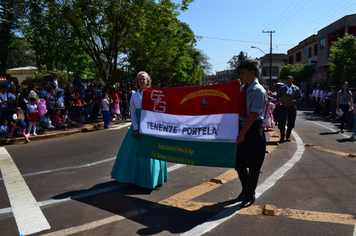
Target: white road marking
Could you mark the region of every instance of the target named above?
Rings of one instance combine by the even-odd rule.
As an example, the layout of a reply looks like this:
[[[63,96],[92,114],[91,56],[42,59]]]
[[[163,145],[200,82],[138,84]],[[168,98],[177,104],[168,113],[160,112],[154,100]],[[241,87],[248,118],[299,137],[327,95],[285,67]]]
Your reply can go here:
[[[337,133],[335,132],[339,132],[337,130],[330,128],[326,126],[322,125],[317,122],[311,122],[317,125],[327,129],[331,131]],[[341,134],[341,133],[339,134],[345,137],[348,138],[351,137],[345,134]]]
[[[296,140],[297,145],[297,149],[292,158],[284,165],[275,172],[269,177],[260,185],[256,188],[256,198],[257,198],[270,188],[289,170],[299,161],[305,149],[302,141],[296,132],[291,132]],[[230,206],[230,207],[225,210],[217,214],[205,222],[186,232],[181,235],[184,236],[195,236],[202,235],[210,231],[224,222],[230,219],[238,213],[241,208],[237,203]]]
[[[43,236],[65,236],[89,230],[105,225],[123,220],[134,216],[140,214],[146,213],[148,211],[144,209],[139,209],[137,210],[131,211],[123,214],[120,216],[121,215],[116,215],[99,220],[88,223],[78,226],[73,227],[42,235]]]
[[[127,127],[131,126],[131,123],[127,123],[122,125],[121,124],[119,125],[115,125],[111,126],[107,129],[105,129],[105,131],[116,130],[117,130]]]
[[[51,205],[63,202],[70,200],[82,198],[102,193],[113,191],[124,187],[128,185],[129,184],[119,184],[117,185],[105,188],[95,190],[91,191],[86,191],[83,193],[74,195],[66,198],[60,199],[52,199],[39,202],[38,203],[39,207]],[[168,168],[168,172],[171,172],[180,168],[184,167],[186,165],[180,164],[176,164]],[[7,207],[9,208],[4,208],[0,209],[0,215],[12,213],[12,211],[11,207]],[[86,165],[82,166],[86,168]],[[100,162],[95,162],[98,163]]]
[[[8,196],[14,216],[20,235],[26,235],[36,233],[51,228],[48,222],[27,185],[16,165],[11,157],[5,148],[0,148],[0,165],[1,171]]]
[[[67,170],[78,169],[86,167],[90,167],[95,165],[100,164],[111,161],[116,159],[116,157],[111,157],[113,158],[110,158],[94,162],[86,164],[76,166],[72,166],[60,168],[49,170],[42,171],[29,173],[21,175],[24,177],[39,175],[44,174],[56,172],[66,171]],[[0,180],[3,180],[1,177]]]

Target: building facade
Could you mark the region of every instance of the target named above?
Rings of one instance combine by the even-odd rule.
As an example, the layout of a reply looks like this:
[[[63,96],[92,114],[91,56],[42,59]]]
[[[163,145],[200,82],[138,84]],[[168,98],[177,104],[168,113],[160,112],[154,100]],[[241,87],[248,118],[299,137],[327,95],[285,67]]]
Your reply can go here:
[[[289,50],[288,51],[288,64],[297,64],[312,65],[316,64],[317,60],[318,50],[318,37],[317,35],[313,35],[308,38],[302,41],[296,46]]]
[[[312,79],[311,84],[316,85],[330,84],[330,69],[328,65],[329,61],[330,49],[333,42],[338,40],[338,38],[343,38],[346,33],[351,34],[356,36],[356,14],[351,14],[353,15],[348,15],[319,30],[317,35],[313,35],[304,40],[294,47],[288,51],[288,64],[299,64],[310,65],[314,66],[315,73]]]
[[[272,80],[271,83],[272,85],[277,82],[281,80],[280,75],[281,68],[286,64],[287,60],[287,55],[285,54],[272,54],[272,75],[270,78],[270,70],[271,72],[270,65],[270,54],[267,54],[260,58],[259,57],[260,67],[260,72],[259,79],[261,84],[271,85],[270,84],[270,79]]]
[[[233,72],[233,70],[225,70],[223,71],[217,71],[216,74],[216,82],[220,83],[227,82],[231,80],[231,76],[230,76]]]

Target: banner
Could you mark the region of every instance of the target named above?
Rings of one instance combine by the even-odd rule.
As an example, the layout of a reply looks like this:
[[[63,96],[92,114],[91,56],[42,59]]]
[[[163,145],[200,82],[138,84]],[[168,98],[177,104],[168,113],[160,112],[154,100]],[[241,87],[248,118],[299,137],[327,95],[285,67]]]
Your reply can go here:
[[[239,102],[240,90],[240,81],[233,81],[231,82],[207,86],[185,87],[149,87],[144,91],[142,104],[140,124],[140,135],[141,139],[138,145],[138,154],[145,157],[158,159],[166,161],[191,165],[225,167],[235,167],[236,147],[236,139],[238,132],[238,125],[240,106]]]

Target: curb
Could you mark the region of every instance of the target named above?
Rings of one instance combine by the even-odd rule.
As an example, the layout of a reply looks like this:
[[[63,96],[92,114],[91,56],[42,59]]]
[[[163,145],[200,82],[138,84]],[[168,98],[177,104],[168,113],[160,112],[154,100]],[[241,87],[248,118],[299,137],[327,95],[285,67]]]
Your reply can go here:
[[[88,132],[99,128],[103,126],[104,126],[104,122],[97,122],[99,123],[90,124],[86,124],[81,127],[76,128],[72,129],[63,130],[50,132],[49,133],[39,134],[36,136],[30,136],[30,141],[41,140],[53,138],[68,136],[74,134],[84,132]],[[7,145],[11,144],[24,143],[26,138],[22,137],[16,137],[14,138],[1,138],[0,141],[0,145]]]

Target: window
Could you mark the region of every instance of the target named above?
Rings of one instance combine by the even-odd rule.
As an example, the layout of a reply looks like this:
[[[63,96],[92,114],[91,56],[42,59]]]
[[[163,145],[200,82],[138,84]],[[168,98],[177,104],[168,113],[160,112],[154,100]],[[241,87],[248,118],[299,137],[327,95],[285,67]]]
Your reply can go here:
[[[269,76],[270,74],[270,68],[269,66],[267,67],[263,67],[262,72],[262,76]],[[279,72],[279,68],[277,67],[272,67],[272,76],[278,76]]]
[[[310,59],[312,56],[312,47],[309,47],[309,52],[308,55]]]
[[[324,49],[326,45],[326,41],[324,37],[323,39],[320,40],[320,49]]]
[[[301,52],[297,52],[299,53],[296,53],[296,62],[300,62],[301,60]]]
[[[293,64],[293,55],[289,56],[288,62],[289,64]]]
[[[314,46],[314,56],[317,56],[318,54],[318,48],[316,43]]]

